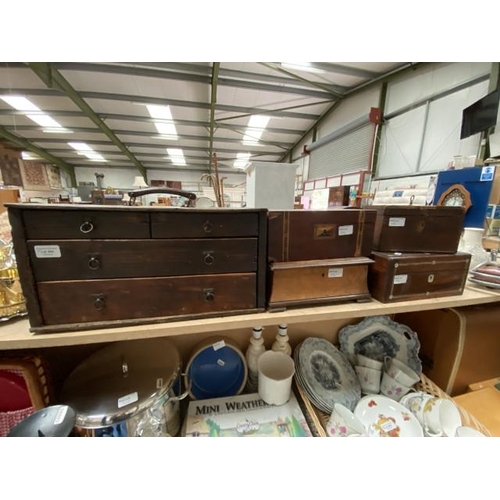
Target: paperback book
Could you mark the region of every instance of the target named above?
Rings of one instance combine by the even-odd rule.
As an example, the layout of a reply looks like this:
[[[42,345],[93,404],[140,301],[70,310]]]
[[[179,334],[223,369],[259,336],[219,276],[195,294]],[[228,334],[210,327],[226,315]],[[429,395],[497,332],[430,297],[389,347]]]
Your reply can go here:
[[[191,401],[189,404],[183,434],[187,437],[249,437],[253,436],[268,437],[312,437],[311,430],[293,392],[288,403],[279,406],[269,405],[262,400],[258,393],[230,397]]]

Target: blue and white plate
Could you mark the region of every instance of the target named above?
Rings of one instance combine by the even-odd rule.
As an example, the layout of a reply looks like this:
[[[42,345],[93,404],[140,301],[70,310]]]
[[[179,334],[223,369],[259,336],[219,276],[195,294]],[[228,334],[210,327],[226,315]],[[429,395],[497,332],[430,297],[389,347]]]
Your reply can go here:
[[[361,388],[358,378],[349,362],[342,352],[330,342],[321,338],[310,337],[304,340],[298,347],[297,359],[298,363],[296,369],[299,373],[298,380],[301,384],[313,403],[326,413],[331,413],[335,404],[340,403],[353,411],[361,396]]]
[[[339,332],[340,349],[352,365],[356,365],[356,356],[360,354],[379,361],[384,361],[385,356],[397,359],[406,364],[419,375],[422,373],[422,364],[419,357],[420,343],[416,332],[412,331],[408,326],[395,322],[387,316],[371,316],[363,319],[360,323],[343,327]]]
[[[209,343],[204,343],[196,349],[186,367],[186,372],[190,381],[189,395],[194,399],[207,399],[232,396],[240,394],[244,389],[247,379],[247,365],[243,353],[227,339],[211,339]]]

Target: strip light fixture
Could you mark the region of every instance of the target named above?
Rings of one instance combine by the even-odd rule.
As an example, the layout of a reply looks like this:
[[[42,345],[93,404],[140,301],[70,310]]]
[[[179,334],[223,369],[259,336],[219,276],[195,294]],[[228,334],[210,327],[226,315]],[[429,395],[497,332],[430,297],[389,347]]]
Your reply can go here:
[[[159,134],[164,138],[172,140],[178,140],[177,130],[176,129],[169,106],[157,105],[146,105],[147,108],[150,115],[154,120],[154,123]]]
[[[80,156],[85,156],[92,161],[97,162],[106,162],[107,160],[101,155],[97,153],[89,146],[85,143],[81,142],[68,142],[68,145],[77,151]]]
[[[271,116],[259,115],[252,115],[247,126],[242,142],[245,145],[259,145],[259,141],[262,135],[270,120]]]
[[[237,153],[236,158],[238,158],[234,161],[233,166],[234,168],[243,169],[248,165],[251,154],[249,153]]]
[[[281,67],[288,69],[308,72],[312,73],[316,73],[320,74],[325,72],[324,70],[311,66],[311,63],[307,62],[282,62]]]
[[[172,148],[168,148],[166,149],[170,159],[174,165],[186,165],[186,162],[182,149]]]
[[[70,130],[65,128],[43,111],[25,97],[17,95],[4,95],[0,97],[1,99],[15,109],[24,113],[30,119],[39,125],[43,127],[43,131],[49,133],[74,133]]]

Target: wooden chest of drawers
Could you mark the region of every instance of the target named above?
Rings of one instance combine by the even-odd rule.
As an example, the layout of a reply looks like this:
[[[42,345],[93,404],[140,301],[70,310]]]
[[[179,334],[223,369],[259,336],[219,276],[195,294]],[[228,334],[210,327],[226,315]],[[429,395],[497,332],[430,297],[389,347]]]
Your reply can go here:
[[[77,206],[69,205],[40,205],[10,204],[8,208],[20,277],[26,300],[31,329],[35,332],[50,332],[163,321],[263,311],[265,307],[267,228],[267,211],[263,209],[233,209],[199,210],[192,208]]]

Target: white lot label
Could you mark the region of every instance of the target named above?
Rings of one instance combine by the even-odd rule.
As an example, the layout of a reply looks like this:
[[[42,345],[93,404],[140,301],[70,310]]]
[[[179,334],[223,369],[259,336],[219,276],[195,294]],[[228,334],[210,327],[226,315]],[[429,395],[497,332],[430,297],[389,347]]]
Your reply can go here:
[[[401,275],[395,275],[394,278],[393,283],[396,284],[404,284],[407,282],[408,276],[409,275],[403,274]]]
[[[389,220],[389,224],[388,222],[389,227],[404,227],[406,218],[404,217],[390,217]]]
[[[225,347],[225,342],[222,340],[213,344],[213,348],[215,352],[216,351],[224,347]]]
[[[328,278],[338,278],[343,276],[343,268],[332,268],[328,270]]]
[[[60,247],[57,245],[35,245],[34,247],[36,258],[60,258],[61,254]]]
[[[138,394],[139,393],[136,392],[129,394],[119,398],[118,401],[118,408],[121,408],[137,401],[138,401]]]
[[[62,423],[63,422],[67,412],[68,408],[67,406],[62,406],[58,411],[55,417],[54,421],[54,425],[58,425]]]
[[[385,432],[389,432],[397,428],[396,424],[395,423],[391,421],[388,421],[381,425],[381,429]]]
[[[338,235],[341,236],[345,235],[349,235],[353,234],[353,225],[345,225],[343,226],[339,226],[338,231]]]

